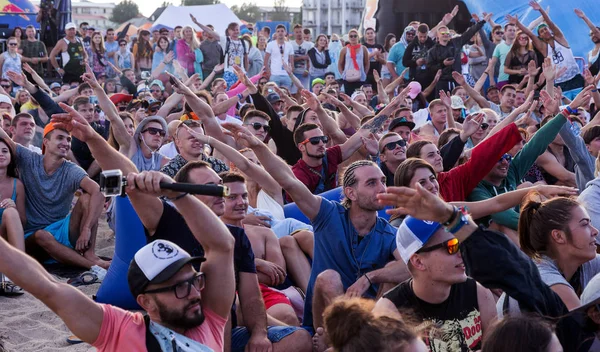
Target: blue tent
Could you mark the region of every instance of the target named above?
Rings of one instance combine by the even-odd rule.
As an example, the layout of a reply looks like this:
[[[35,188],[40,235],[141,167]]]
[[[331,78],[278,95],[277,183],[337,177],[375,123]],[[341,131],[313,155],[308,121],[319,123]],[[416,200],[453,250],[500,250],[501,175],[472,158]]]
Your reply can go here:
[[[18,26],[24,28],[29,25],[34,25],[37,29],[40,25],[36,22],[37,10],[35,6],[28,0],[0,0],[0,36],[5,38],[11,35],[14,28]]]

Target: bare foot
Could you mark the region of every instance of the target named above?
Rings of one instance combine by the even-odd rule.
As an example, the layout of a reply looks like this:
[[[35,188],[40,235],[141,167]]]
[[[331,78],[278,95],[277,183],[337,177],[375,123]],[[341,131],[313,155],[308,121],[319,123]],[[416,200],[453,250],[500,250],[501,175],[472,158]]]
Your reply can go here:
[[[324,328],[320,327],[316,329],[316,332],[312,339],[313,345],[313,352],[323,352],[327,350],[328,348]]]
[[[97,265],[101,267],[106,270],[110,267],[111,261],[107,261],[99,259],[95,262],[95,265]]]

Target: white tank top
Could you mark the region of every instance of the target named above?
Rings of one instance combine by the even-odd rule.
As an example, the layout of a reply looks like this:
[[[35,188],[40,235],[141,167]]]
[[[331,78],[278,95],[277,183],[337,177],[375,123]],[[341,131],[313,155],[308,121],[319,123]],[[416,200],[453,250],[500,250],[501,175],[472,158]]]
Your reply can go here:
[[[579,72],[579,68],[573,54],[572,50],[562,45],[555,40],[554,41],[555,47],[553,48],[548,44],[547,52],[549,57],[552,59],[553,64],[557,66],[557,71],[561,70],[564,66],[567,70],[559,77],[555,81],[555,83],[562,83],[570,80],[576,76]]]
[[[256,203],[258,209],[267,210],[271,213],[276,220],[284,220],[285,218],[284,212],[282,206],[278,203],[269,195],[265,191],[261,189],[257,196],[257,205]]]

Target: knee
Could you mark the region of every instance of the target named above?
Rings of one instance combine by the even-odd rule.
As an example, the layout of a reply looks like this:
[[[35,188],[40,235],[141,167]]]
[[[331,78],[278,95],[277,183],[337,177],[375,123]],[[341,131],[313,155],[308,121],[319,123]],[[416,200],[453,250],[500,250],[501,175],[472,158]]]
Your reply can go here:
[[[343,287],[340,274],[334,270],[328,269],[319,274],[316,279],[315,284],[315,292],[318,288],[319,292],[336,294],[341,290],[343,293]]]
[[[2,214],[2,223],[7,223],[13,221],[20,221],[20,216],[16,208],[11,207],[4,210]]]
[[[282,251],[287,251],[292,250],[298,247],[298,246],[295,239],[291,236],[284,236],[279,239],[279,243]]]
[[[308,352],[313,350],[312,342],[312,338],[309,332],[301,328],[284,338],[287,347],[285,351],[292,352]]]
[[[285,324],[291,326],[299,326],[299,321],[297,316],[292,306],[285,304],[280,304],[276,305],[281,307],[274,311],[274,313],[271,309],[267,310],[268,314]]]
[[[33,237],[35,241],[39,246],[43,247],[48,244],[54,241],[56,241],[55,240],[52,234],[44,230],[37,230],[33,235]]]

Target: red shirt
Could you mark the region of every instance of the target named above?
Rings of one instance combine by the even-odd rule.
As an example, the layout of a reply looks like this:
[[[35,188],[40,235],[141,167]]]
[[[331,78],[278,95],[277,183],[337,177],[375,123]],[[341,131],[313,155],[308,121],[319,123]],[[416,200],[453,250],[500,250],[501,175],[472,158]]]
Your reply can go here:
[[[488,174],[504,154],[510,150],[517,142],[521,141],[522,137],[516,125],[513,123],[507,126],[473,148],[471,153],[471,157],[466,163],[456,167],[447,172],[442,172],[437,175],[440,188],[440,196],[447,202],[465,201],[467,197],[484,177]]]
[[[309,167],[301,158],[292,168],[292,170],[297,179],[299,180],[314,194],[317,187],[322,176],[321,176],[323,165],[316,167]],[[337,180],[335,176],[337,172],[338,166],[342,161],[342,154],[340,146],[338,145],[326,149],[327,164],[325,187],[326,191],[336,187]],[[287,195],[288,201],[292,199]]]

